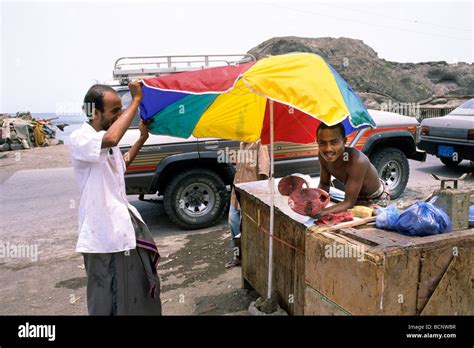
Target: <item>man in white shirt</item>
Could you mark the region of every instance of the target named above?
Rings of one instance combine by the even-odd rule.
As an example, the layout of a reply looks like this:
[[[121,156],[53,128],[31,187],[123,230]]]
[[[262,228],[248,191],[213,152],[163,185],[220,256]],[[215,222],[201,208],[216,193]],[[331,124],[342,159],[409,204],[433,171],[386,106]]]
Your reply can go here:
[[[133,102],[123,112],[121,99],[117,92],[107,85],[95,85],[90,88],[84,99],[84,110],[89,120],[71,134],[70,141],[71,157],[76,180],[80,188],[81,195],[78,213],[79,233],[76,251],[83,254],[87,280],[87,301],[89,315],[161,315],[160,282],[156,268],[159,261],[159,254],[150,232],[137,210],[128,202],[125,191],[124,172],[148,138],[148,126],[140,121],[140,137],[127,153],[122,155],[117,145],[131,123],[137,111],[143,96],[140,83],[134,80],[129,86]]]

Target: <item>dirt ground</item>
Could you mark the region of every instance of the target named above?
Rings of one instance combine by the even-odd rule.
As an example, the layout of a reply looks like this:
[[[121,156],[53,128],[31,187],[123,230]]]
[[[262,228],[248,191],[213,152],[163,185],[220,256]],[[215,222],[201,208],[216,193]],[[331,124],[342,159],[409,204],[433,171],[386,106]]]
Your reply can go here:
[[[60,145],[41,148],[32,148],[28,150],[0,152],[0,183],[4,182],[9,177],[16,172],[22,170],[35,169],[58,168],[67,167],[71,166],[69,154],[69,147],[66,145]]]

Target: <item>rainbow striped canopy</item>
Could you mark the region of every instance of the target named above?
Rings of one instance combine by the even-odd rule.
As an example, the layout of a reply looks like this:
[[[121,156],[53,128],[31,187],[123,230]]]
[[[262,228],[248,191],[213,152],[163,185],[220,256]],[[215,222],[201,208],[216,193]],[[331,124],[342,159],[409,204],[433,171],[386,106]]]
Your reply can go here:
[[[250,142],[261,139],[263,144],[269,144],[270,138],[269,99],[274,101],[274,142],[281,141],[299,143],[313,143],[316,139],[316,130],[321,122],[331,125],[342,122],[348,135],[356,129],[376,126],[360,99],[339,74],[318,55],[307,53],[296,53],[269,57],[259,61],[238,65],[211,68],[144,79],[143,88],[144,97],[140,107],[142,120],[152,120],[149,126],[150,133],[187,138],[192,135],[198,138],[215,137]]]

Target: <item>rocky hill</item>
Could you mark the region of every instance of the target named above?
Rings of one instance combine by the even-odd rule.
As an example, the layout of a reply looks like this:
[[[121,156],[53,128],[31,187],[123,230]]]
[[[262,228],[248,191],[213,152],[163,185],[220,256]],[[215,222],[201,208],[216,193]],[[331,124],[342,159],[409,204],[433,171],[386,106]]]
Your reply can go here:
[[[449,64],[445,62],[403,63],[392,62],[379,58],[377,52],[360,40],[345,38],[312,38],[290,37],[277,37],[268,40],[253,48],[248,52],[259,58],[269,55],[275,55],[293,52],[310,52],[319,54],[341,74],[346,80],[358,93],[368,107],[379,108],[382,103],[418,103],[422,106],[434,106],[445,107],[456,106],[465,100],[474,97],[474,64],[461,63]]]

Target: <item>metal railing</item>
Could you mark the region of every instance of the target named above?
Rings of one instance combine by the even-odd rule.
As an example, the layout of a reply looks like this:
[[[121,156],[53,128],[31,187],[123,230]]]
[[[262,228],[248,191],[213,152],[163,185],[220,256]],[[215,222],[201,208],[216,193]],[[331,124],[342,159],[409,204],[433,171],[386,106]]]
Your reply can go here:
[[[400,107],[389,110],[391,112],[397,113],[401,115],[415,117],[420,123],[424,119],[439,117],[445,116],[455,109],[455,107],[429,107],[412,106],[408,107]]]
[[[190,71],[198,70],[211,67],[235,65],[256,61],[256,58],[250,54],[231,54],[227,55],[186,55],[164,56],[154,56],[122,57],[117,59],[114,65],[113,78],[123,81],[128,81],[131,77],[157,76],[167,74]]]
[[[454,107],[450,107],[446,108],[447,107],[441,108],[425,108],[421,107],[419,110],[419,114],[417,115],[417,119],[418,121],[422,121],[423,119],[439,117],[445,116],[455,109]]]

